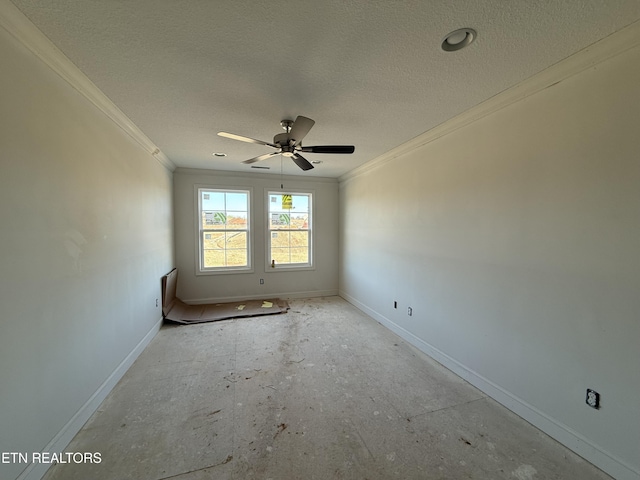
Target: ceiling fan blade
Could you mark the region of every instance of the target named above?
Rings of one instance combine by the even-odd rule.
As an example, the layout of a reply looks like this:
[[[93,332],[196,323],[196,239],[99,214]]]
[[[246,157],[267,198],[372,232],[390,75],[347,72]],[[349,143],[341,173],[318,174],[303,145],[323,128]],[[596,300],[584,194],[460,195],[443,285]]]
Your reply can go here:
[[[218,135],[222,137],[228,138],[245,142],[268,146],[275,148],[280,148],[273,144],[260,140],[225,132],[218,132]]]
[[[356,147],[347,145],[326,145],[322,146],[309,146],[298,149],[303,152],[316,153],[343,154],[349,154],[354,153]]]
[[[303,157],[301,155],[297,154],[294,153],[292,157],[293,161],[304,171],[309,170],[314,168],[314,166]]]
[[[315,123],[315,121],[309,118],[302,116],[298,116],[294,122],[291,129],[289,133],[289,137],[295,140],[295,144],[299,145],[304,137],[306,136]]]
[[[247,160],[243,161],[242,163],[246,164],[250,164],[258,162],[258,161],[265,160],[272,157],[280,154],[281,152],[279,151],[275,152],[266,154]]]

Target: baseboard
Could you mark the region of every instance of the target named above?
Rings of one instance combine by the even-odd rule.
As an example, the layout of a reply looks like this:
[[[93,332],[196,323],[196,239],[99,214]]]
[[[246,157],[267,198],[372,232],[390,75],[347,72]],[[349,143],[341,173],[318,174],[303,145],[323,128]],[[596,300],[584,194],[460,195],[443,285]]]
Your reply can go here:
[[[164,321],[161,317],[145,336],[111,374],[105,381],[42,451],[47,452],[63,452],[71,441],[97,409],[111,391],[158,332]],[[31,463],[15,480],[40,480],[51,466],[50,464],[36,463]]]
[[[513,412],[594,465],[618,480],[640,480],[640,473],[632,467],[599,447],[580,434],[521,399],[428,343],[343,291],[339,291],[339,296],[380,323],[417,348]]]
[[[310,298],[331,296],[335,296],[339,295],[338,290],[315,290],[317,291],[293,292],[285,292],[266,294],[236,296],[220,297],[214,297],[194,299],[182,299],[185,303],[193,305],[216,303],[233,302],[248,300],[259,300],[271,298],[296,299],[303,298]]]

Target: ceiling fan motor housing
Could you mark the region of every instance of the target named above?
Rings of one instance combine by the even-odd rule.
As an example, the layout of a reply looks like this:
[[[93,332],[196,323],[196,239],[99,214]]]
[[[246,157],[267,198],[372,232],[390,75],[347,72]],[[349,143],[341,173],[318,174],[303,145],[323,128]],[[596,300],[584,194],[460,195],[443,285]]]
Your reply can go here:
[[[282,133],[280,134],[276,134],[274,137],[273,143],[283,148],[283,150],[290,145],[293,146],[294,143],[290,137],[289,133]]]

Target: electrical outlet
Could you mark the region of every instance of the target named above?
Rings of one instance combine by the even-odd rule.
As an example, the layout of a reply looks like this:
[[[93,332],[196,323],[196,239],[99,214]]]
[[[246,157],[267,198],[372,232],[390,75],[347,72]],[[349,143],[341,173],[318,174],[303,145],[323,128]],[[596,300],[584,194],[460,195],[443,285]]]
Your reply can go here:
[[[412,307],[408,307],[408,316],[412,316],[413,310],[412,312]]]
[[[264,284],[264,280],[262,277],[259,281],[259,282],[262,286]]]
[[[586,398],[586,404],[591,407],[595,409],[599,409],[600,407],[600,394],[597,392],[591,389],[587,389]]]

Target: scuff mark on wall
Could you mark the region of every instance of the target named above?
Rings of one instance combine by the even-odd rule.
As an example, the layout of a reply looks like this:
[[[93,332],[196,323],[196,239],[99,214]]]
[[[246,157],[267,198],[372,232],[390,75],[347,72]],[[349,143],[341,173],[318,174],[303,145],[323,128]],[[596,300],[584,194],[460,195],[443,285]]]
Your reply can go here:
[[[81,258],[82,250],[81,246],[86,244],[87,242],[83,235],[76,230],[72,229],[65,233],[65,238],[63,242],[68,255],[73,259],[72,264],[72,269],[74,273],[81,273],[82,269],[82,263]]]

